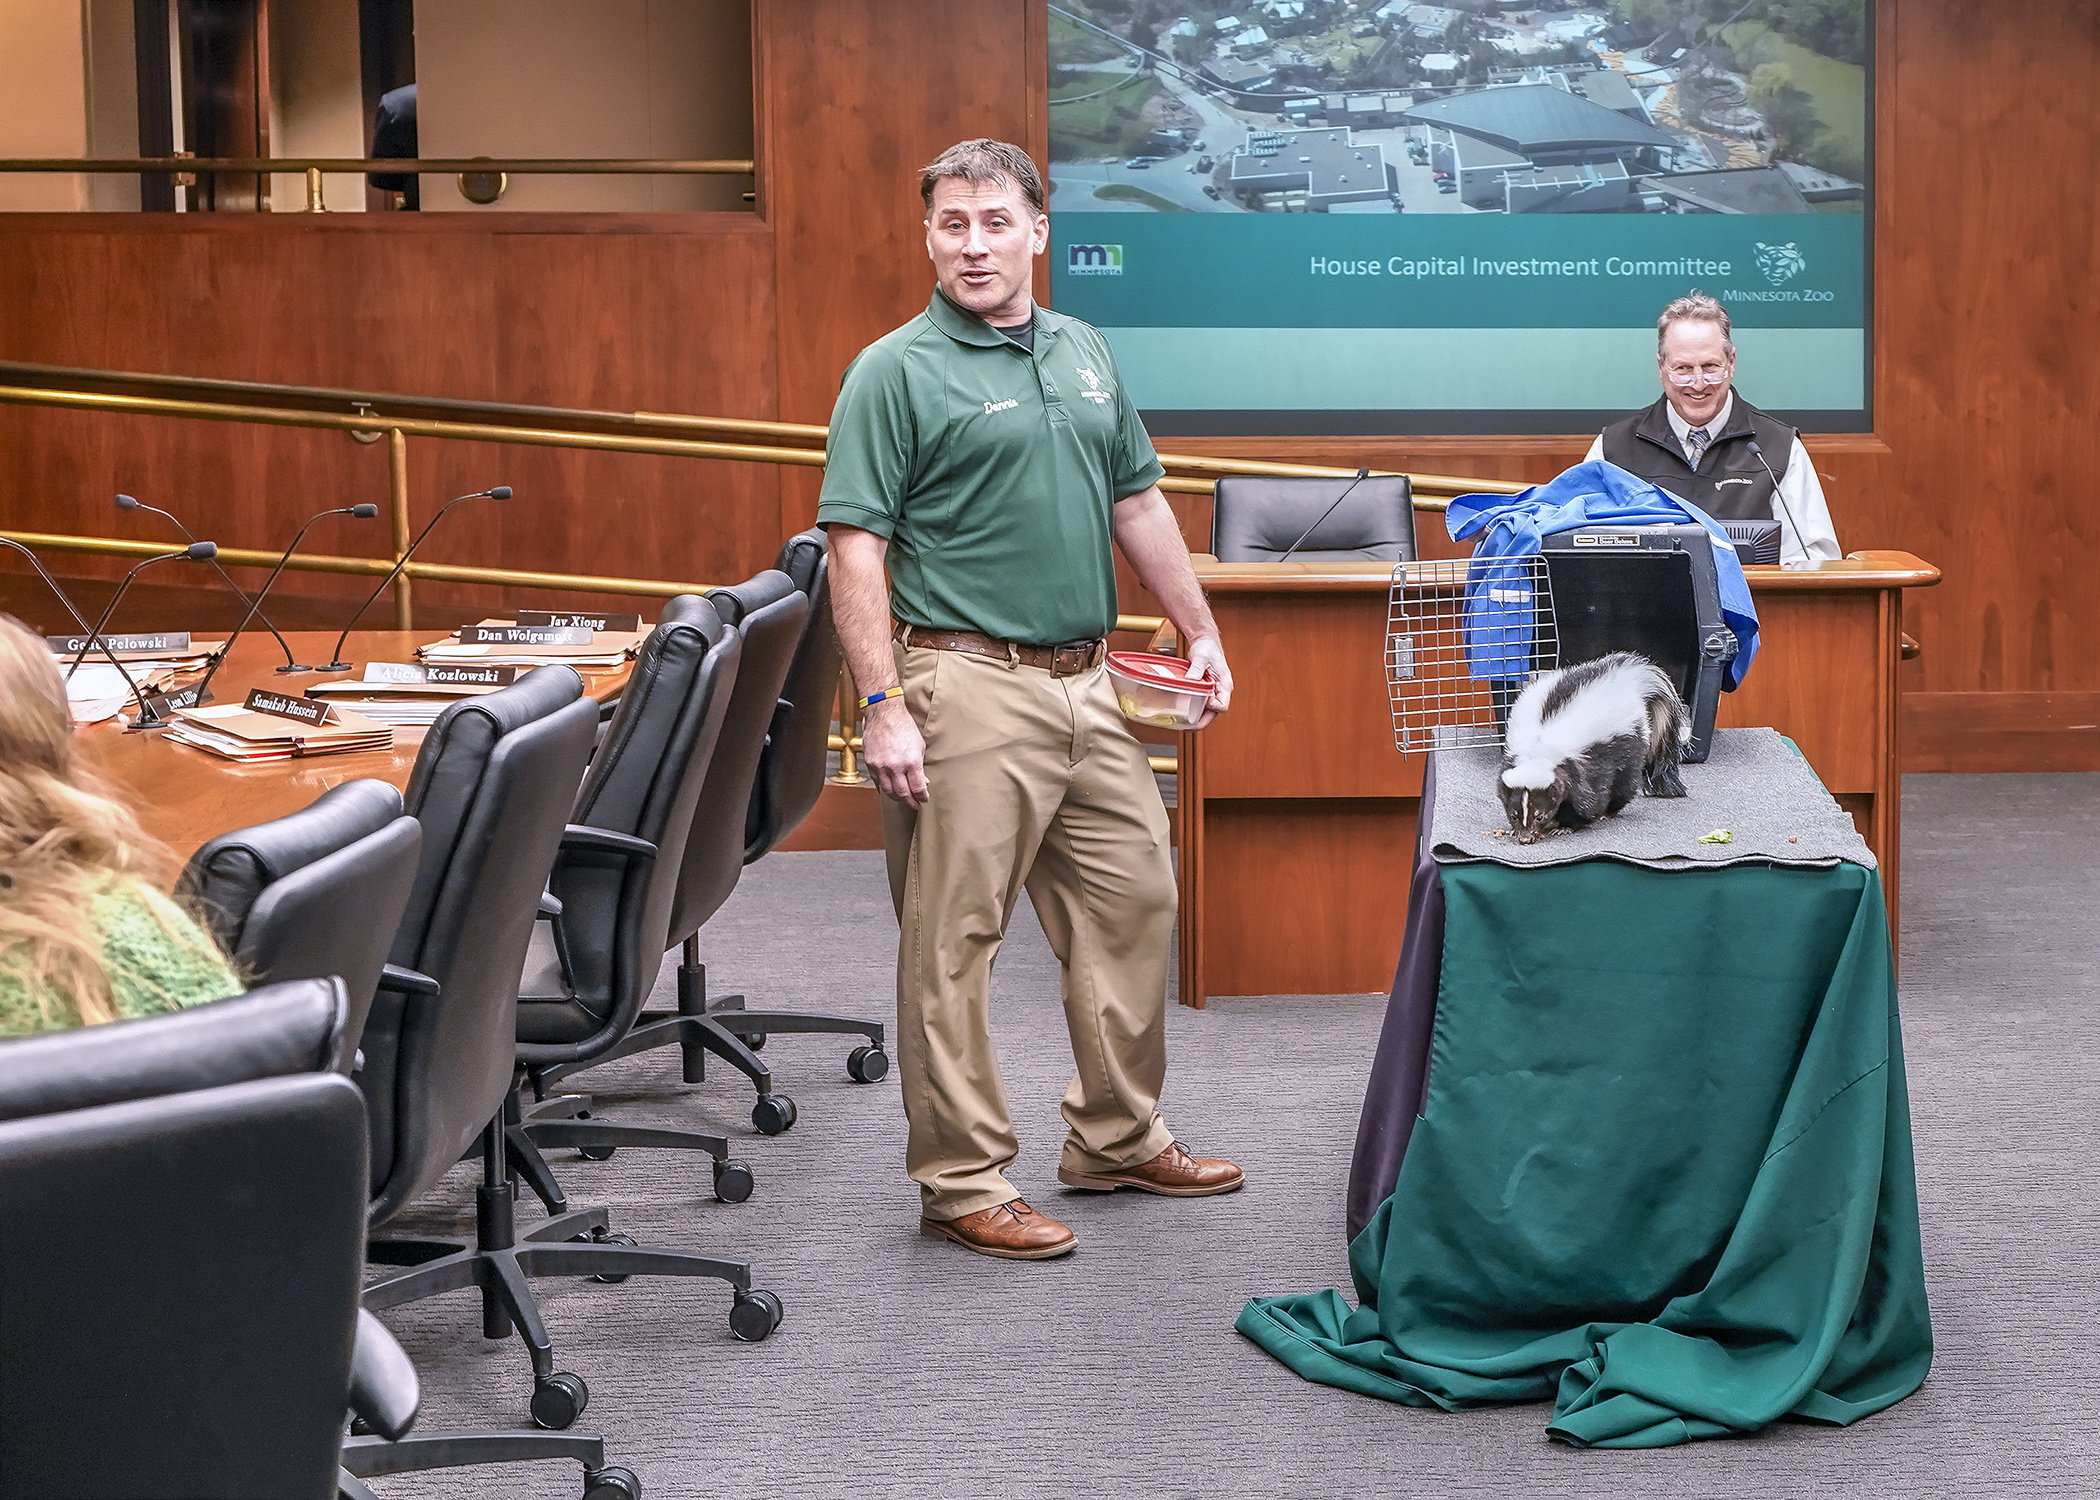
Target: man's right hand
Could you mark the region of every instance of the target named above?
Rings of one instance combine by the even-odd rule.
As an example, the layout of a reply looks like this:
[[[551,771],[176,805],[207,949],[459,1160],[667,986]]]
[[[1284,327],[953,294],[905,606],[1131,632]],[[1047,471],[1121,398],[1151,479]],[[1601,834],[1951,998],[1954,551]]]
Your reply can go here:
[[[863,763],[873,776],[880,791],[912,807],[924,806],[929,794],[924,765],[925,744],[922,733],[901,698],[889,698],[864,710],[861,728]]]

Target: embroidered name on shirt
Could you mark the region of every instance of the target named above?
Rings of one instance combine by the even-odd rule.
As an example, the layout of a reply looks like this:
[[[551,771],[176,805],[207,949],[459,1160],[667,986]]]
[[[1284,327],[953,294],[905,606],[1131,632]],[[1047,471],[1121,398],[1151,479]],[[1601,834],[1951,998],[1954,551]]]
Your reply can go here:
[[[1737,478],[1722,478],[1714,481],[1716,486],[1735,484],[1751,484],[1755,482],[1755,477],[1741,477]]]
[[[983,403],[984,413],[989,414],[1003,410],[1016,408],[1019,404],[1017,399],[1011,398],[996,402],[987,401]]]

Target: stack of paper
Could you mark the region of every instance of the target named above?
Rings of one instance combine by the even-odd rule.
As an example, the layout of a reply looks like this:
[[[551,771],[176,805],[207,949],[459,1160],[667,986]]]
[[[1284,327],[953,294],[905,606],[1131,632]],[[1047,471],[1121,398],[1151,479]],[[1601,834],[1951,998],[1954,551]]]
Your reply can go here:
[[[305,756],[392,748],[393,727],[343,708],[328,708],[328,723],[310,724],[277,714],[254,711],[243,704],[228,704],[177,710],[176,723],[166,731],[168,738],[238,762],[270,761]]]
[[[648,632],[638,625],[632,630],[597,630],[575,625],[519,625],[509,621],[493,620],[460,629],[452,639],[418,647],[417,656],[426,663],[535,666],[559,663],[576,667],[605,669],[620,666],[633,655]]]

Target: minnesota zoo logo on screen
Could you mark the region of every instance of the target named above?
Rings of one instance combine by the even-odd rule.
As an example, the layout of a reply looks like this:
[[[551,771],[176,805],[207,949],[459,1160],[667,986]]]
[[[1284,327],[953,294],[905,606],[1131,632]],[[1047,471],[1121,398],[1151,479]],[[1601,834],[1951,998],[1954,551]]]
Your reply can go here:
[[[1073,244],[1068,247],[1067,274],[1075,276],[1119,276],[1123,273],[1124,253],[1121,244]]]
[[[1757,242],[1755,246],[1757,268],[1774,286],[1783,284],[1806,269],[1806,260],[1795,243],[1773,244]]]
[[[1808,269],[1808,262],[1795,241],[1777,245],[1757,241],[1754,246],[1754,268],[1774,290],[1723,288],[1721,295],[1723,302],[1782,302],[1827,303],[1834,301],[1835,293],[1827,289],[1811,287],[1791,287],[1786,285]]]

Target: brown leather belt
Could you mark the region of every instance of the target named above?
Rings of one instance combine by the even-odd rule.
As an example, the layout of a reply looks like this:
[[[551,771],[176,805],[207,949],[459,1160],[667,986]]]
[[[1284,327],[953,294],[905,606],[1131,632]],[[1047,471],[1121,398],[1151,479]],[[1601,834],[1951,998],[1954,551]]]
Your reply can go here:
[[[1050,672],[1054,678],[1075,675],[1097,666],[1105,656],[1105,640],[1095,639],[1053,645],[1029,645],[999,640],[976,632],[940,631],[893,622],[893,639],[909,647],[952,651],[996,660],[1013,667],[1026,665]]]

